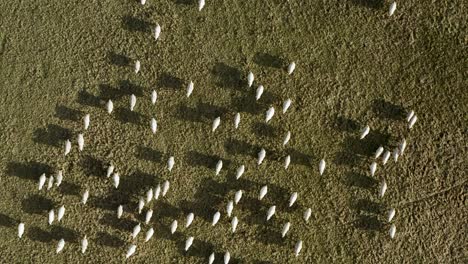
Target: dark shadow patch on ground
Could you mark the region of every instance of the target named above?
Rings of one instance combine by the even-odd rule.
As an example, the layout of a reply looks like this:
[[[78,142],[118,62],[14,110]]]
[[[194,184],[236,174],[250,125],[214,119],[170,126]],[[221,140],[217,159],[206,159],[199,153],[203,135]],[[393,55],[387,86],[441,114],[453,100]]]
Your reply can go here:
[[[117,88],[107,84],[100,84],[98,88],[99,88],[99,98],[107,102],[109,99],[112,100],[120,99],[124,97],[129,96],[133,94],[136,96],[142,96],[143,94],[144,88],[136,84],[134,84],[127,80],[124,80],[120,81]],[[130,97],[128,97],[128,102],[130,101]]]
[[[175,116],[180,119],[193,122],[212,123],[215,118],[219,117],[223,117],[229,111],[226,108],[204,103],[199,102],[195,107],[190,107],[185,104],[180,104],[176,107],[176,111]],[[220,121],[223,122],[223,120]]]
[[[87,176],[92,176],[100,178],[104,178],[106,176],[107,172],[106,166],[105,166],[104,162],[90,155],[85,155],[80,158],[79,163],[78,163],[80,167],[83,174]]]
[[[18,162],[9,162],[7,165],[6,173],[9,175],[18,177],[22,179],[26,179],[36,181],[38,181],[40,176],[44,173],[48,175],[52,174],[52,167],[44,163],[32,161],[22,163]]]
[[[340,116],[336,116],[338,117],[335,117],[334,128],[339,131],[344,132],[357,132],[361,126],[359,123],[352,119]]]
[[[31,240],[40,242],[44,243],[48,243],[52,241],[53,240],[53,236],[47,231],[41,229],[41,228],[32,226],[34,227],[32,227],[28,228],[27,233],[28,236]]]
[[[183,249],[185,249],[185,240],[182,242],[184,243],[179,245],[179,251],[181,255],[186,256],[194,256],[202,258],[206,258],[214,251],[215,247],[212,243],[204,241],[194,238],[193,244],[187,252]]]
[[[288,153],[291,157],[291,164],[296,164],[305,166],[310,167],[312,167],[312,163],[314,159],[314,157],[313,156],[299,151],[295,149],[287,149],[286,153]]]
[[[253,58],[253,62],[261,66],[268,67],[277,68],[281,68],[286,67],[286,64],[284,60],[280,57],[276,55],[273,55],[269,53],[268,53],[259,52],[255,54]]]
[[[84,115],[82,111],[77,110],[61,105],[55,107],[55,116],[59,118],[60,119],[65,120],[78,121]]]
[[[127,15],[123,17],[122,21],[122,25],[124,29],[131,31],[141,32],[145,32],[148,33],[152,31],[152,27],[153,27],[152,23],[146,21],[129,15]]]
[[[138,223],[134,220],[126,219],[123,215],[121,219],[117,218],[117,205],[115,208],[115,213],[107,213],[102,217],[100,218],[99,223],[121,231],[130,233],[133,229]],[[124,216],[128,212],[129,208],[124,208]],[[127,211],[126,213],[125,211],[126,209]]]
[[[50,233],[51,237],[57,241],[63,238],[64,239],[66,243],[78,243],[80,239],[80,235],[77,231],[61,226],[53,225],[51,228]]]
[[[197,191],[194,196],[193,201],[183,201],[181,204],[181,209],[185,211],[191,210],[196,216],[198,216],[206,221],[211,223],[213,215],[219,210],[223,210],[223,202],[224,196],[230,188],[226,184],[218,182],[210,178],[206,178],[201,181]]]
[[[9,227],[13,227],[17,222],[16,220],[5,214],[1,213],[0,214],[0,226]]]
[[[118,237],[105,232],[98,232],[96,236],[95,241],[98,245],[115,248],[121,248],[125,245],[125,241],[124,241]]]
[[[141,124],[143,117],[144,116],[139,113],[134,111],[132,111],[128,108],[120,108],[120,107],[115,109],[115,119],[123,123],[129,123],[134,124],[136,125]]]
[[[354,165],[358,162],[364,157],[370,157],[374,155],[378,147],[388,145],[391,138],[389,134],[385,134],[377,131],[372,131],[363,139],[359,139],[358,137],[352,136],[345,138],[341,145],[342,145],[342,150],[335,155],[334,162],[339,165],[347,165],[349,166]]]
[[[363,212],[368,213],[370,213],[378,215],[382,214],[384,211],[384,207],[382,204],[374,202],[369,200],[364,199],[360,199],[358,200],[352,204],[352,208],[358,212],[359,213]]]
[[[154,162],[161,162],[162,160],[163,153],[157,150],[152,149],[152,148],[141,146],[137,146],[136,155],[137,158],[143,160]]]
[[[65,180],[66,181],[63,181],[59,187],[59,189],[62,193],[66,195],[70,195],[81,196],[80,190],[81,192],[81,188],[79,185],[72,183],[69,182]]]
[[[215,76],[214,80],[216,85],[222,87],[226,88],[230,88],[238,90],[244,90],[243,87],[247,87],[247,82],[243,77],[241,71],[234,67],[228,65],[224,63],[216,63],[211,72]]]
[[[52,124],[48,124],[46,128],[40,128],[36,129],[33,133],[33,141],[37,143],[43,144],[51,146],[59,147],[65,140],[70,139],[72,135],[71,130],[62,127],[57,125]]]
[[[232,139],[228,139],[224,144],[224,147],[227,153],[231,155],[245,155],[257,158],[258,150],[257,152],[257,147],[247,142],[230,138]]]
[[[78,103],[82,105],[90,106],[95,107],[99,107],[101,104],[100,98],[90,93],[85,90],[81,90],[78,92],[77,101]]]
[[[54,207],[54,203],[51,199],[43,197],[39,195],[35,194],[35,195],[30,196],[22,200],[21,205],[23,211],[27,213],[34,214],[42,214],[46,213]]]
[[[223,170],[227,170],[225,169],[230,166],[230,161],[225,159],[223,159],[219,156],[215,155],[209,155],[205,154],[195,151],[189,151],[186,156],[186,158],[187,162],[193,166],[200,166],[215,170],[217,164],[219,160],[223,160]]]
[[[131,59],[128,57],[124,55],[115,53],[116,52],[109,52],[108,55],[109,60],[111,64],[118,66],[129,66],[131,62]]]
[[[269,124],[261,122],[257,122],[252,124],[252,129],[254,134],[258,137],[268,137],[272,138],[277,137],[279,133],[279,129]]]
[[[252,92],[244,94],[238,97],[233,97],[231,100],[231,107],[237,112],[244,112],[252,114],[258,114],[263,112],[265,113],[270,106],[279,101],[279,97],[272,93],[268,91],[264,91],[261,97],[257,102],[256,97],[256,87]]]
[[[177,4],[184,5],[191,5],[195,3],[195,0],[175,0],[176,5]]]
[[[351,0],[352,3],[356,5],[362,6],[367,8],[376,9],[380,9],[384,7],[385,0]]]
[[[184,84],[184,80],[173,75],[169,73],[165,72],[166,73],[163,73],[158,77],[157,86],[163,88],[167,88],[176,90],[181,89],[183,88]]]
[[[382,99],[377,99],[373,101],[372,105],[372,109],[377,116],[381,118],[385,118],[397,120],[402,119],[405,117],[405,109],[401,106],[395,104],[384,100]]]
[[[375,189],[378,183],[378,181],[370,177],[360,173],[350,172],[349,172],[344,175],[342,179],[343,183],[347,185],[347,186],[351,186],[366,189]]]
[[[255,234],[252,236],[258,241],[266,245],[273,245],[271,244],[279,245],[283,245],[285,240],[281,238],[281,234],[280,232],[275,230],[271,227],[266,225],[258,225],[255,229]],[[274,222],[275,220],[275,216],[273,216],[268,222],[269,226],[270,225],[272,224],[269,222]],[[264,220],[263,218],[264,223],[267,223],[265,218]]]
[[[353,224],[355,228],[364,230],[373,231],[381,231],[384,225],[376,216],[374,216],[360,215],[357,220],[354,221]]]

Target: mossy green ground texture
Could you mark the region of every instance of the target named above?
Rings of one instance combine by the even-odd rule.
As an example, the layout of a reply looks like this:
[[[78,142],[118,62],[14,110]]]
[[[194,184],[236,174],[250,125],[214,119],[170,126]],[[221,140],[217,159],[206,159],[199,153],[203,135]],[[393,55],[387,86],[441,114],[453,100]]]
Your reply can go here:
[[[126,261],[130,263],[206,263],[211,252],[216,252],[216,263],[220,263],[224,252],[230,251],[232,263],[463,263],[467,254],[467,81],[466,1],[400,1],[393,16],[388,16],[389,1],[353,0],[332,0],[206,1],[206,7],[199,13],[193,0],[148,0],[144,6],[133,0],[0,1],[0,263],[123,263],[128,246],[137,243],[136,254]],[[167,179],[172,185],[166,197],[149,203],[155,213],[149,225],[142,224],[142,233],[133,241],[130,237],[131,229],[145,217],[137,213],[137,201],[148,189]],[[408,143],[406,151],[396,164],[392,159],[384,167],[380,158],[376,174],[371,177],[369,167],[378,145],[393,150],[404,137]],[[38,191],[37,184],[40,174],[55,175],[60,168],[65,173],[62,185],[49,191]],[[240,219],[237,231],[232,235],[225,207],[239,189],[244,190],[244,196],[232,213]],[[62,205],[67,208],[61,223],[47,224],[47,211]],[[116,191],[104,172],[111,162],[121,175],[121,186]],[[395,223],[397,230],[394,240],[388,236],[387,210],[393,206],[396,210]],[[408,130],[405,115],[413,109],[419,118],[413,129]],[[389,188],[384,198],[378,198],[379,184],[385,178]],[[269,106],[276,107],[276,114],[268,124],[263,121]],[[262,147],[266,150],[266,161],[258,167],[255,158]],[[90,241],[86,255],[80,252],[80,240],[86,235]],[[268,222],[264,221],[270,205],[277,205],[277,214]],[[85,149],[78,153],[76,136],[84,132]],[[261,202],[256,198],[262,185],[268,185],[270,191]],[[155,236],[147,243],[143,242],[144,234],[151,225],[155,230]],[[73,149],[67,157],[63,155],[65,139],[72,139]],[[299,192],[297,203],[291,209],[286,206],[292,192]],[[195,212],[195,221],[188,229],[184,227],[186,214]],[[282,101],[292,98],[292,106],[286,114],[281,114]],[[249,89],[245,79],[250,70],[256,75],[254,86]],[[240,180],[235,180],[235,170],[243,163],[247,170]],[[357,139],[364,125],[371,126],[371,133],[363,140]],[[222,218],[216,227],[211,227],[211,217],[219,209]],[[184,90],[191,79],[195,85],[194,93],[187,99]],[[265,85],[265,94],[255,102],[255,89],[260,84]],[[292,229],[283,240],[280,235],[283,224],[289,221]],[[168,156],[174,156],[176,164],[171,173],[165,168]],[[189,235],[195,237],[192,248],[184,253],[184,242]],[[155,42],[152,31],[158,22],[162,29],[161,38]],[[173,235],[167,230],[174,219],[179,220],[179,230]],[[21,240],[17,237],[18,222],[26,223],[25,234]],[[66,242],[64,250],[55,255],[56,242],[63,237]],[[89,112],[91,127],[83,132],[82,117]],[[109,98],[114,101],[114,113],[107,114],[104,104]],[[152,116],[158,120],[158,131],[154,136],[149,127]],[[129,111],[130,93],[138,96],[135,111]],[[88,204],[80,204],[81,195],[87,189],[91,192]],[[125,213],[121,220],[116,219],[116,207],[123,203]],[[303,240],[303,251],[294,258],[294,244]],[[319,176],[318,163],[323,158],[327,163],[325,174]],[[290,143],[283,148],[282,141],[288,129],[293,134]],[[233,119],[237,112],[241,113],[240,128],[234,130]],[[211,123],[219,115],[221,126],[211,134]],[[309,206],[313,213],[308,224],[301,215]],[[225,165],[218,176],[213,169],[220,158]],[[150,95],[153,88],[159,93],[156,105],[151,104]],[[290,76],[285,69],[292,60],[298,65]],[[291,154],[291,166],[285,171],[282,160]],[[134,62],[141,60],[141,73],[134,74]]]

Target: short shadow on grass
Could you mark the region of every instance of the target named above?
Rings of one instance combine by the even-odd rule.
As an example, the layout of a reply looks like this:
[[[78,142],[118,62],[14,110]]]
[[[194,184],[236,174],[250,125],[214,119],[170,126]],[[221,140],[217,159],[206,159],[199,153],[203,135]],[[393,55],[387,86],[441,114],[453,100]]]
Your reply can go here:
[[[5,214],[1,213],[0,214],[0,226],[9,227],[14,227],[17,222],[16,220]]]
[[[48,243],[52,241],[53,239],[53,238],[52,234],[47,231],[41,229],[41,228],[33,226],[33,227],[28,228],[27,233],[28,236],[31,240],[40,242],[44,243]]]
[[[54,207],[54,203],[51,199],[43,197],[39,195],[35,194],[28,197],[22,200],[21,205],[22,210],[27,213],[32,214],[42,214],[47,212],[53,208]]]
[[[342,132],[357,132],[359,129],[361,125],[357,122],[356,121],[346,117],[338,116],[336,118],[335,116],[334,127],[335,129]]]
[[[342,178],[342,182],[348,186],[356,187],[366,189],[375,189],[378,183],[378,181],[370,177],[360,173],[352,172],[347,172]]]
[[[221,87],[234,89],[239,90],[245,90],[247,83],[243,77],[241,71],[240,71],[234,67],[228,65],[224,63],[216,63],[211,72],[215,76],[214,80],[216,85]]]
[[[117,248],[121,248],[125,245],[125,241],[124,241],[118,237],[105,232],[98,232],[95,239],[96,244],[108,247]]]
[[[59,118],[59,119],[66,120],[77,121],[84,115],[82,111],[77,110],[61,105],[55,107],[55,116]]]
[[[128,57],[124,55],[113,52],[109,52],[108,55],[109,60],[111,64],[118,66],[126,66],[130,65],[131,59]]]
[[[120,107],[115,109],[115,119],[123,123],[127,123],[136,124],[136,125],[141,124],[143,117],[143,115],[137,112],[133,111],[132,111],[128,108],[122,108]]]
[[[117,205],[115,208],[115,213],[108,213],[104,214],[104,216],[100,218],[99,223],[106,226],[125,232],[131,232],[133,229],[138,223],[137,222],[133,220],[127,219],[123,216],[122,218],[118,219],[117,216]],[[124,208],[124,212],[125,210],[127,208]]]
[[[359,213],[363,212],[370,213],[378,215],[382,214],[384,210],[384,206],[382,204],[378,203],[365,199],[360,199],[352,203],[352,208],[358,212]]]
[[[381,118],[385,118],[397,120],[402,119],[405,117],[405,109],[401,106],[395,104],[384,100],[382,99],[375,99],[372,104],[372,108],[374,112],[377,116]]]
[[[362,6],[368,8],[375,9],[379,9],[383,8],[385,1],[383,0],[351,0],[352,3],[356,5]]]
[[[179,119],[194,122],[208,123],[212,123],[215,118],[220,117],[228,113],[228,109],[223,107],[213,105],[199,102],[195,107],[189,107],[184,104],[180,104],[176,107],[176,111],[175,116]]]
[[[231,100],[231,107],[237,112],[244,112],[252,114],[257,114],[265,112],[274,103],[279,101],[279,97],[272,93],[268,91],[266,91],[262,94],[261,98],[257,101],[255,96],[256,88],[252,92],[244,94],[238,97],[233,97]]]
[[[277,68],[281,68],[286,67],[286,64],[284,60],[280,57],[276,55],[274,55],[267,53],[259,52],[255,54],[253,58],[253,62],[261,66],[268,67]]]
[[[100,98],[92,94],[85,90],[81,90],[78,92],[77,101],[79,104],[94,107],[99,107],[101,104]]]
[[[166,73],[163,73],[158,77],[157,84],[158,87],[165,88],[173,89],[175,90],[182,89],[184,85],[184,80],[173,75],[169,73],[165,72]]]
[[[40,128],[36,129],[33,133],[33,140],[34,142],[51,146],[58,147],[63,144],[63,140],[64,141],[71,138],[72,134],[71,130],[62,127],[57,125],[52,124],[48,124],[46,128]]]
[[[342,151],[338,152],[337,152],[334,158],[333,162],[338,165],[342,165],[351,166],[357,164],[360,160],[362,158],[354,153],[347,152]]]
[[[144,160],[154,162],[161,162],[163,153],[157,150],[152,149],[152,148],[141,146],[137,146],[136,153],[136,157],[141,160]]]
[[[147,32],[147,33],[151,32],[151,28],[153,27],[152,23],[146,21],[129,15],[127,15],[122,18],[122,24],[123,28],[130,31],[143,32]]]
[[[53,171],[52,167],[44,163],[32,161],[31,161],[21,163],[19,162],[9,162],[7,165],[6,174],[8,175],[15,176],[20,178],[29,180],[38,181],[40,176],[44,173],[49,176]]]
[[[106,177],[107,171],[104,162],[97,158],[90,155],[85,155],[80,158],[79,163],[78,163],[80,167],[83,174],[88,177],[92,176],[104,179],[105,175]]]
[[[375,216],[361,215],[353,222],[353,226],[358,229],[370,231],[381,231],[384,226],[384,224]]]
[[[193,166],[200,166],[215,170],[217,164],[219,160],[223,160],[223,167],[226,171],[226,168],[230,166],[230,161],[222,158],[216,155],[209,155],[205,154],[195,151],[189,151],[186,156],[186,158],[187,162]]]

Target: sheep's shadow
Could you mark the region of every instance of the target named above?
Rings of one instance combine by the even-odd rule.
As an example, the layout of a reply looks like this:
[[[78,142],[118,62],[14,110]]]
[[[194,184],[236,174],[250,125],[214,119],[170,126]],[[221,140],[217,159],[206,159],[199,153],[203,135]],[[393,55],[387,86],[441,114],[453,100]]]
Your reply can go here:
[[[92,94],[85,90],[81,90],[78,92],[77,101],[79,104],[94,107],[100,107],[101,103],[101,101],[99,97]]]
[[[58,105],[55,109],[55,116],[59,118],[60,119],[65,120],[78,121],[84,114],[82,111],[73,109],[62,105]]]
[[[46,128],[40,128],[36,129],[33,133],[33,141],[37,143],[43,144],[56,147],[59,147],[63,141],[64,141],[71,138],[72,134],[71,130],[57,125],[52,124],[48,124]]]
[[[236,68],[228,65],[224,63],[216,63],[211,72],[214,76],[214,84],[221,87],[235,89],[241,91],[246,89],[242,87],[247,87],[247,83],[241,72]]]
[[[109,52],[108,54],[109,62],[114,65],[119,66],[129,66],[131,62],[131,59],[128,57],[124,55],[113,52]]]
[[[189,151],[186,156],[187,163],[188,162],[192,166],[200,166],[208,168],[214,170],[219,160],[222,160],[224,169],[229,166],[231,162],[216,155],[209,155],[205,154],[195,151]]]
[[[402,119],[405,117],[405,109],[401,106],[395,104],[382,99],[375,99],[372,104],[372,108],[374,112],[377,116],[381,118],[385,118],[397,120]]]
[[[208,123],[212,123],[215,118],[224,116],[229,111],[226,108],[205,103],[198,102],[195,107],[191,107],[184,104],[180,104],[176,107],[176,111],[175,116],[179,119],[192,122]]]
[[[124,241],[118,237],[105,232],[98,232],[96,236],[95,241],[98,245],[115,248],[121,248],[125,245],[125,241]]]
[[[255,54],[253,58],[253,62],[261,66],[268,67],[277,68],[281,68],[286,67],[286,63],[284,59],[277,55],[270,54],[270,53],[259,52]]]
[[[173,75],[169,73],[165,72],[158,77],[157,84],[157,86],[163,88],[167,88],[177,90],[182,88],[184,84],[184,80]]]
[[[9,227],[13,227],[18,221],[5,214],[1,213],[0,214],[0,226]]]
[[[139,159],[154,162],[161,162],[162,160],[163,153],[161,151],[155,150],[149,147],[139,146],[137,146],[136,153],[136,157]]]
[[[127,15],[122,18],[122,25],[124,29],[131,31],[140,32],[144,32],[148,33],[151,32],[151,28],[153,27],[153,24],[147,21],[128,15]]]
[[[379,9],[383,8],[385,1],[383,0],[351,0],[351,1],[353,4],[361,6],[372,9]]]
[[[49,176],[53,171],[52,167],[44,163],[33,161],[28,161],[23,163],[17,162],[9,162],[7,165],[6,173],[9,175],[18,177],[22,179],[32,180],[35,181],[39,179],[40,175],[44,173]]]
[[[42,214],[46,213],[53,208],[55,204],[54,201],[48,198],[36,194],[28,197],[22,200],[21,205],[22,210],[27,213],[32,214]]]

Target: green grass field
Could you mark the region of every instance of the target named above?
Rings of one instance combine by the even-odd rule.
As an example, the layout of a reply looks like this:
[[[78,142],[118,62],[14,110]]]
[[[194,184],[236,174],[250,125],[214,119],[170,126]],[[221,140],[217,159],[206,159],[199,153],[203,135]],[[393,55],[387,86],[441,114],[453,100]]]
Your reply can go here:
[[[48,1],[21,0],[0,2],[0,202],[0,263],[124,263],[126,250],[133,242],[130,236],[133,226],[145,218],[137,213],[137,201],[150,188],[168,179],[172,185],[166,197],[150,203],[155,213],[149,226],[142,224],[142,233],[136,238],[137,250],[127,263],[207,263],[210,252],[216,252],[216,263],[220,263],[225,251],[230,251],[232,263],[460,263],[467,261],[467,113],[468,107],[466,1],[400,1],[393,16],[387,16],[391,1],[369,0],[320,1],[316,0],[222,1],[206,0],[206,7],[199,13],[195,0],[148,0],[144,7],[134,0]],[[395,163],[392,158],[384,167],[380,161],[374,178],[368,173],[374,151],[381,145],[393,151],[403,137],[409,142],[405,154]],[[40,174],[55,175],[60,168],[65,173],[62,185],[49,191],[39,191],[37,185]],[[232,235],[225,207],[239,189],[245,190],[244,196],[232,213],[240,219],[237,231]],[[104,173],[111,162],[122,176],[120,186],[116,191]],[[65,216],[61,223],[47,224],[47,211],[66,206]],[[395,223],[397,230],[394,240],[388,236],[387,210],[396,208]],[[419,121],[408,131],[405,115],[411,110],[415,111]],[[378,198],[379,184],[385,178],[389,188],[384,198]],[[269,106],[276,107],[276,114],[268,124],[263,121]],[[269,222],[265,221],[267,208],[275,204],[278,212]],[[85,234],[90,241],[85,255],[80,253],[80,241]],[[85,149],[79,153],[76,141],[78,133],[84,133]],[[265,162],[257,167],[257,153],[263,147],[267,151]],[[285,239],[280,238],[281,227],[288,221],[293,225]],[[190,79],[196,84],[192,97],[185,97],[185,89]],[[195,222],[188,228],[183,228],[188,212],[195,212]],[[150,225],[156,230],[154,236],[147,244],[142,240]],[[66,158],[63,154],[65,139],[72,139],[72,151]],[[262,185],[268,185],[269,191],[264,200],[258,201],[257,196]],[[265,85],[265,92],[259,101],[255,101],[255,90],[259,84]],[[235,180],[235,170],[243,163],[247,170],[240,180]],[[250,70],[257,77],[252,88],[247,88],[246,77]],[[293,208],[287,208],[289,196],[296,191],[300,194]],[[216,227],[211,227],[211,217],[219,209],[222,218]],[[156,43],[152,32],[158,22],[162,28],[161,38]],[[168,225],[176,218],[179,222],[179,230],[171,236]],[[221,116],[221,126],[211,134],[211,123],[216,116]],[[185,241],[190,235],[196,238],[188,253],[183,250]],[[82,117],[91,114],[91,127],[83,132]],[[158,120],[158,132],[154,136],[149,127],[152,116]],[[372,132],[363,140],[359,140],[360,130],[368,124]],[[17,224],[24,221],[26,229],[22,239],[17,238]],[[304,244],[301,254],[294,258],[294,245],[300,239]],[[292,98],[292,106],[286,114],[281,113],[282,102]],[[130,93],[138,97],[134,113],[129,110]],[[171,173],[166,169],[168,156],[174,156],[176,163]],[[303,222],[302,213],[310,207],[313,213],[309,223]],[[288,130],[293,134],[290,143],[284,148],[281,141]],[[55,255],[56,244],[63,237],[66,242],[64,250]],[[298,66],[292,75],[287,75],[286,66],[294,60]],[[318,163],[323,158],[327,163],[325,174],[319,176]],[[120,203],[124,205],[124,217],[118,221],[115,210]],[[238,111],[242,116],[239,129],[234,130],[233,119]],[[216,176],[214,167],[220,158],[225,162],[221,173]],[[105,101],[114,100],[114,113],[106,113]],[[149,95],[154,88],[158,93],[158,102],[152,106]],[[91,191],[87,205],[80,204],[82,192]],[[282,160],[291,154],[291,166],[285,171]],[[134,74],[135,60],[141,60],[141,72]]]

